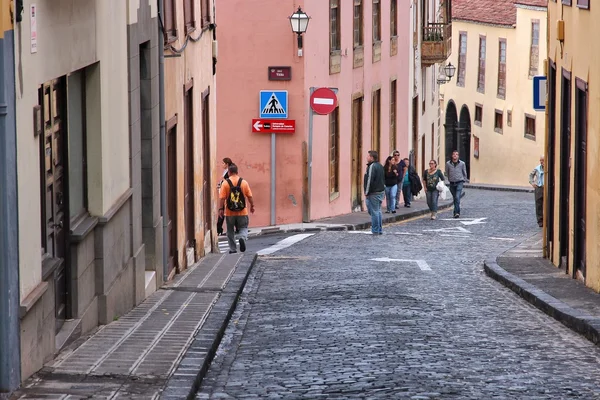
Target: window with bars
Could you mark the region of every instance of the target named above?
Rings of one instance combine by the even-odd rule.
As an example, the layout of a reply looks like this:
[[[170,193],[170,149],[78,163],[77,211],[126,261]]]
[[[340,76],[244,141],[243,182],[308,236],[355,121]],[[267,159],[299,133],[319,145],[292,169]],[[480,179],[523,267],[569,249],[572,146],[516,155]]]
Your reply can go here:
[[[354,0],[353,28],[353,40],[354,48],[358,47],[363,46],[364,33],[363,32],[363,11],[362,0]]]
[[[389,100],[390,108],[390,148],[393,149],[397,148],[397,125],[396,121],[397,115],[397,82],[395,79],[391,81],[390,88],[390,102]]]
[[[524,137],[530,139],[535,140],[536,138],[535,116],[534,116],[527,114],[525,116]]]
[[[494,127],[494,131],[498,133],[503,133],[503,111],[501,110],[495,110]]]
[[[202,27],[206,26],[211,23],[211,0],[200,0],[201,2],[202,23]]]
[[[537,18],[532,21],[531,39],[530,56],[529,77],[533,77],[538,73],[539,57],[539,52],[540,30],[540,22]]]
[[[194,31],[196,27],[195,20],[194,0],[184,0],[184,14],[186,30],[188,32]]]
[[[380,0],[373,0],[372,8],[373,28],[373,43],[381,41],[381,5]]]
[[[340,11],[339,0],[330,0],[330,52],[338,51],[341,50],[340,21]]]
[[[504,99],[506,95],[506,70],[507,44],[506,39],[499,39],[499,48],[498,71],[498,82],[497,97]]]
[[[337,107],[329,116],[329,188],[330,194],[339,193],[339,156],[340,158],[339,145],[340,136],[339,127],[339,107]]]
[[[466,64],[467,48],[467,32],[459,32],[459,43],[458,70],[457,85],[463,87],[465,86]]]
[[[176,0],[163,0],[163,17],[164,39],[167,44],[176,40],[178,35],[177,31],[176,16]]]
[[[390,37],[394,37],[398,36],[398,17],[397,4],[397,0],[390,0]]]
[[[479,57],[478,76],[477,91],[481,93],[485,93],[485,78],[486,56],[486,36],[480,35],[479,46]]]

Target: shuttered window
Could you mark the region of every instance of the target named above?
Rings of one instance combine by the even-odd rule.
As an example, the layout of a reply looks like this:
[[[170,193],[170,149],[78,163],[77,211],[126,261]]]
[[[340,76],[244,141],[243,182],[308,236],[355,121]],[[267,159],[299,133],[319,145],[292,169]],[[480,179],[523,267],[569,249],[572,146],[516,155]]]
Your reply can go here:
[[[477,88],[478,92],[485,93],[485,78],[486,56],[486,36],[480,36],[479,47],[479,56],[478,77],[478,81]]]
[[[498,73],[498,84],[497,97],[504,99],[506,95],[506,60],[507,44],[506,39],[499,39],[499,50]]]

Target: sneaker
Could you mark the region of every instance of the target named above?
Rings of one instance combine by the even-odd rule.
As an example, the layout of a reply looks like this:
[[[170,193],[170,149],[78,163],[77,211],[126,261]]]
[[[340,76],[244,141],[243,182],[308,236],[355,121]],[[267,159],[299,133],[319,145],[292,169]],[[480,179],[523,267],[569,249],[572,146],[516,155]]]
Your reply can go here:
[[[405,204],[404,207],[409,208],[411,207],[410,204]]]
[[[436,217],[436,213],[434,213],[431,218],[432,220],[436,220],[437,216]]]
[[[239,244],[240,250],[241,252],[245,252],[246,248],[245,240],[242,238],[239,239]]]
[[[394,210],[390,213],[395,214],[396,214],[396,211]]]
[[[230,249],[229,254],[233,254],[238,252],[235,250],[231,250]]]
[[[384,212],[386,213],[387,214],[391,213],[392,212],[388,210]]]
[[[459,218],[460,216],[460,214],[454,214],[454,218]]]

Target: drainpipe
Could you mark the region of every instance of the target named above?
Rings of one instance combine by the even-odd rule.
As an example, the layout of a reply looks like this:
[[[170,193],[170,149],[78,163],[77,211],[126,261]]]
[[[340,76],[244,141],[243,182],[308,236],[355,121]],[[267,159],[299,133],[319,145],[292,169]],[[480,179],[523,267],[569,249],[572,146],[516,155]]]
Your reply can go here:
[[[166,112],[164,86],[164,49],[163,14],[163,0],[157,0],[158,7],[159,31],[158,45],[159,57],[159,95],[160,141],[160,185],[161,211],[163,226],[163,282],[166,282],[168,278],[168,257],[169,253],[168,216],[167,202],[166,161],[166,147],[165,116]]]
[[[8,2],[0,0],[0,133],[0,182],[0,326],[0,392],[7,392],[17,389],[21,381],[20,368],[20,329],[19,308],[20,304],[19,283],[18,232],[17,166],[16,132],[14,50],[14,32],[11,25],[5,27],[3,13],[8,11]]]

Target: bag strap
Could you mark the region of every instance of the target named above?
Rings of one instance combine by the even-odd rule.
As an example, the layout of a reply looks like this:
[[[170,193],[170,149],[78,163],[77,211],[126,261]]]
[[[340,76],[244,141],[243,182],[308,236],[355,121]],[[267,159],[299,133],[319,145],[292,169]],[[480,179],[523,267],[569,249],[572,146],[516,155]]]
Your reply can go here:
[[[231,188],[235,187],[234,186],[230,179],[228,177],[226,180],[228,183],[230,187]]]
[[[240,190],[241,189],[241,185],[243,178],[240,177],[238,181],[237,186]]]

